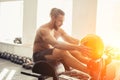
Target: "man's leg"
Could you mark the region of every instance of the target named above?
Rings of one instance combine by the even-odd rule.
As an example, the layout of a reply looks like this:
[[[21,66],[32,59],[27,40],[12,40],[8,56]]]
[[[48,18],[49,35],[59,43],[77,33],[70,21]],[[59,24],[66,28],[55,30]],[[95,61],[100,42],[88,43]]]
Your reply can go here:
[[[88,64],[91,59],[87,57],[89,55],[83,55],[80,51],[74,50],[68,52],[72,53],[70,54],[72,55],[80,61],[85,64]]]
[[[82,71],[86,73],[88,73],[87,67],[84,65],[77,59],[73,56],[67,51],[58,49],[54,49],[52,55],[46,55],[45,58],[48,59],[52,60],[63,59],[67,65],[75,69]]]

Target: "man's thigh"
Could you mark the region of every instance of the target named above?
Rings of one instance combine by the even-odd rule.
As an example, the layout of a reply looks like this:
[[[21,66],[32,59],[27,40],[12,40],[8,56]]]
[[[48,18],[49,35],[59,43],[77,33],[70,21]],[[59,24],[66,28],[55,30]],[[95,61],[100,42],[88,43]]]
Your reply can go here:
[[[80,56],[78,55],[82,56],[81,55],[85,57],[89,57],[91,55],[89,54],[84,54],[81,52],[77,50],[70,50],[69,52],[74,56]]]
[[[45,55],[45,58],[49,60],[57,60],[61,59],[61,55],[62,51],[63,50],[54,48],[52,54],[53,55]]]
[[[53,49],[48,49],[38,52],[33,53],[33,58],[34,62],[36,62],[42,60],[46,60],[45,56],[48,55],[52,55]]]
[[[53,59],[58,60],[63,59],[69,56],[72,56],[70,52],[66,50],[62,50],[60,49],[54,48],[52,55],[46,55],[45,57],[48,59]]]

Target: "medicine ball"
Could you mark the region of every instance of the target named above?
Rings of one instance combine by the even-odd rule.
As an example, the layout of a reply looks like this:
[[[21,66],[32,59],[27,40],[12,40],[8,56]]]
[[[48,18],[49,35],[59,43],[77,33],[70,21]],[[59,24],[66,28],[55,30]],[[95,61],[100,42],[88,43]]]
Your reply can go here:
[[[97,59],[101,57],[103,55],[104,51],[104,43],[100,36],[99,36],[95,34],[89,34],[87,35],[81,39],[81,44],[82,44],[90,48],[91,48],[92,52],[89,57],[93,59]]]

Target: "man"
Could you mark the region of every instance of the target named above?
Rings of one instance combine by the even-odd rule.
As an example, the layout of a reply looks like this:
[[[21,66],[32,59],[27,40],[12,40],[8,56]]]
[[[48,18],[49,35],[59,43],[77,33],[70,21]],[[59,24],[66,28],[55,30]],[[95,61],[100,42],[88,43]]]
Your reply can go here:
[[[56,8],[53,8],[50,13],[51,20],[47,23],[39,27],[37,31],[36,32],[35,40],[34,41],[33,54],[33,58],[34,62],[36,62],[40,60],[62,60],[69,66],[75,69],[82,71],[86,73],[88,73],[87,67],[80,62],[82,62],[86,64],[89,62],[89,59],[82,56],[82,54],[90,54],[90,49],[84,46],[79,44],[80,42],[80,41],[68,35],[61,27],[63,23],[64,19],[64,17],[65,13],[60,9]],[[62,37],[62,39],[66,42],[61,42],[56,40],[60,37]]]

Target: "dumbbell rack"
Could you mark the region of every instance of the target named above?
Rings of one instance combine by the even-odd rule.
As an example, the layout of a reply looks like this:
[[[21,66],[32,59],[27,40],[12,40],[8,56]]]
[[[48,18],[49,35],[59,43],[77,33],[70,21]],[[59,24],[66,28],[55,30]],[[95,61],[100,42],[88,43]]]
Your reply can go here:
[[[29,63],[29,62],[33,63],[32,59],[28,57],[16,55],[16,54],[11,53],[4,51],[5,52],[0,52],[0,58],[8,60],[12,62],[23,66],[23,68],[30,69],[33,67],[30,65],[25,65]]]

